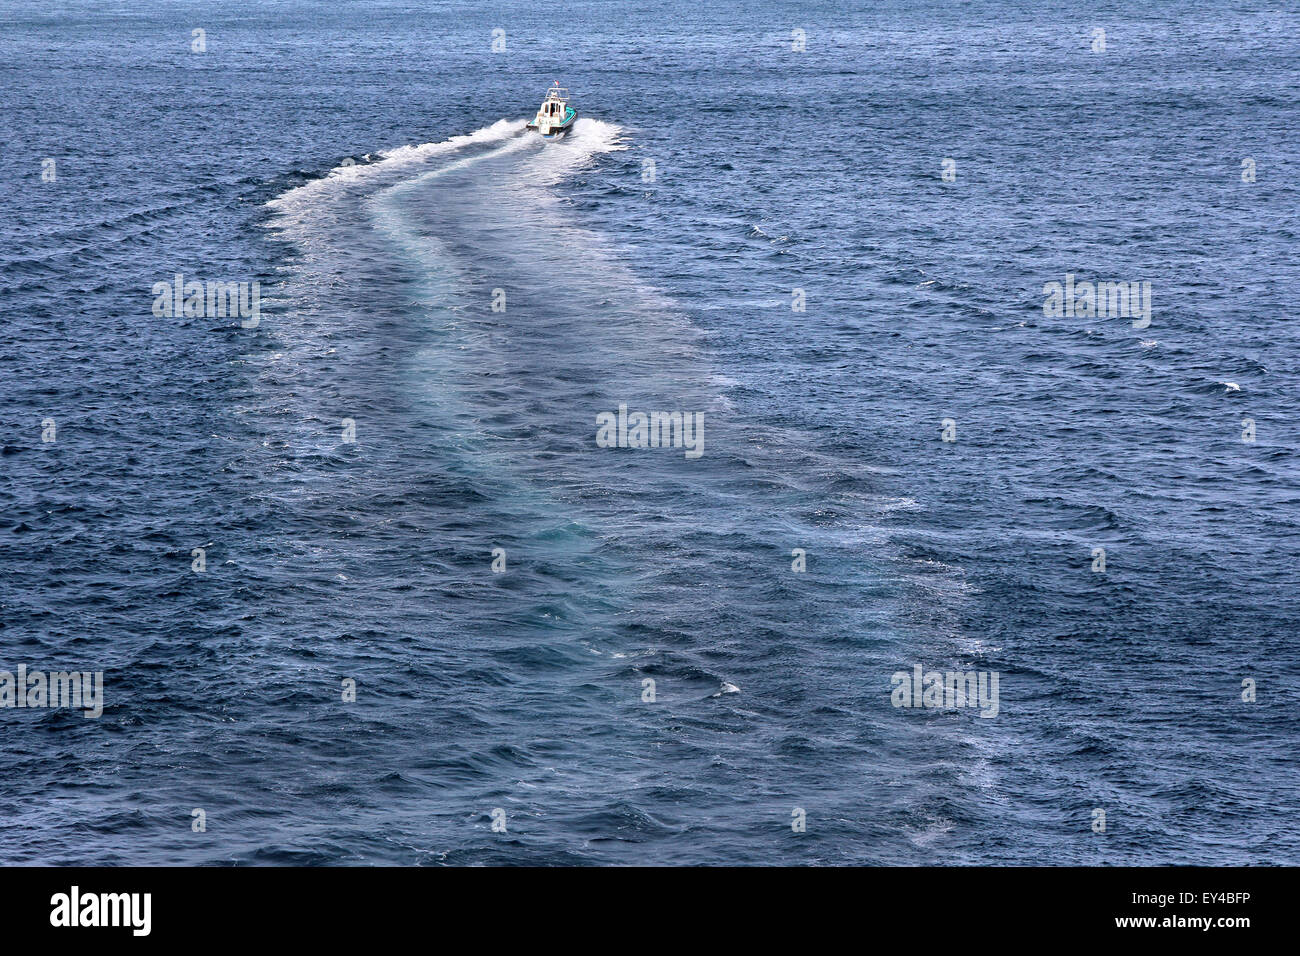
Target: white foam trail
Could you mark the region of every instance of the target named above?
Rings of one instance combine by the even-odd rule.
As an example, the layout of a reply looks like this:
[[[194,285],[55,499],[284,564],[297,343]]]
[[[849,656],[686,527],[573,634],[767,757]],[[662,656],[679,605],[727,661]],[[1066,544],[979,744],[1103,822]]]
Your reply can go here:
[[[501,138],[502,144],[412,175],[405,165],[398,170],[406,174],[391,181],[369,184],[374,186],[361,205],[384,234],[397,243],[431,274],[441,274],[445,269],[441,241],[414,227],[403,211],[403,197],[425,187],[432,181],[479,163],[513,153],[529,153],[525,161],[514,166],[507,178],[483,184],[493,192],[483,205],[498,211],[518,206],[518,187],[527,188],[526,217],[529,222],[538,222],[545,211],[557,204],[557,198],[548,188],[559,183],[598,154],[629,148],[620,141],[622,127],[597,120],[580,118],[566,137],[548,141],[534,134],[512,136],[519,124],[512,124]],[[485,129],[494,131],[500,124]],[[477,142],[489,142],[484,136]]]
[[[525,127],[525,119],[503,119],[475,131],[437,142],[403,146],[376,154],[381,158],[367,164],[340,164],[324,176],[290,189],[265,204],[274,215],[268,225],[283,237],[304,240],[334,217],[348,218],[346,200],[378,194],[386,188],[416,182],[426,177],[419,175],[419,166],[470,146],[505,142],[513,137],[518,148],[537,147],[537,160],[526,165],[523,180],[529,185],[546,187],[556,185],[598,154],[629,148],[621,142],[622,127],[590,118],[578,118],[570,135],[549,142],[535,136],[520,136]]]
[[[527,170],[527,181],[537,185],[548,186],[557,184],[598,154],[630,148],[620,138],[623,131],[620,126],[595,119],[579,118],[574,124],[573,132],[560,139],[544,143],[535,163]]]
[[[291,189],[269,201],[265,206],[282,216],[288,217],[339,189],[364,184],[403,172],[406,168],[420,165],[435,157],[461,149],[467,146],[503,140],[523,131],[525,120],[503,119],[468,134],[454,136],[439,142],[403,146],[379,153],[380,159],[368,164],[348,164],[337,166],[324,176]]]
[[[440,177],[464,168],[469,165],[485,160],[520,151],[536,145],[536,142],[526,138],[518,138],[492,150],[454,161],[411,178],[406,178],[375,192],[367,201],[367,206],[373,208],[385,202],[389,202],[410,190],[415,189],[432,179]]]

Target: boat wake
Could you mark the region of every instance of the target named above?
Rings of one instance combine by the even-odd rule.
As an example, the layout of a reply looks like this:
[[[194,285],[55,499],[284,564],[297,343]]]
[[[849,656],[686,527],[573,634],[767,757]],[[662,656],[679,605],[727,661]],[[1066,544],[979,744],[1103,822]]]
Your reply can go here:
[[[523,132],[523,120],[501,120],[470,133],[451,137],[445,140],[415,145],[406,145],[374,154],[374,161],[358,163],[350,158],[321,177],[293,188],[269,201],[267,207],[274,217],[270,225],[277,230],[290,230],[294,225],[305,222],[324,204],[340,193],[371,188],[377,184],[395,181],[405,173],[445,156],[476,145],[496,143]]]
[[[477,130],[439,141],[399,147],[373,154],[374,160],[358,162],[350,158],[318,178],[288,190],[265,204],[271,214],[270,227],[285,238],[297,239],[296,228],[315,225],[331,204],[351,196],[370,193],[420,175],[444,160],[461,158],[512,140],[538,151],[536,167],[539,182],[551,186],[596,155],[626,148],[618,125],[587,118],[577,119],[572,135],[553,142],[542,142],[538,137],[526,135],[524,119],[502,119]]]
[[[346,529],[352,574],[433,551],[445,565],[420,605],[447,616],[434,633],[447,646],[501,650],[504,672],[546,666],[523,676],[544,686],[641,687],[647,678],[659,681],[673,707],[709,707],[709,719],[732,720],[786,698],[835,697],[859,709],[863,674],[889,674],[921,651],[898,652],[886,639],[854,642],[858,664],[846,674],[838,660],[784,641],[771,652],[801,662],[774,686],[770,654],[753,657],[736,633],[772,634],[776,622],[807,621],[812,648],[825,641],[831,607],[835,634],[880,634],[882,622],[946,615],[948,636],[962,631],[964,594],[955,586],[910,606],[896,601],[890,587],[920,594],[935,571],[889,562],[888,499],[866,466],[846,461],[778,407],[757,419],[722,396],[735,388],[681,304],[659,285],[654,255],[636,261],[604,224],[628,220],[618,205],[642,199],[608,182],[639,177],[617,125],[581,117],[565,137],[549,141],[525,130],[522,120],[503,120],[466,135],[389,151],[371,163],[342,166],[271,201],[267,224],[293,247],[272,332],[284,347],[265,357],[266,394],[279,400],[286,459],[263,469],[288,478],[268,510],[327,516]],[[597,423],[639,414],[692,422],[703,454],[600,440]],[[857,709],[866,725],[909,748],[935,747],[934,725]],[[618,721],[618,752],[645,752],[663,729],[649,708]],[[980,648],[955,648],[925,647],[926,663],[979,654]],[[339,447],[333,426],[346,417],[356,424],[354,447]],[[509,571],[497,579],[485,567],[498,546]],[[834,572],[794,573],[804,553]],[[468,693],[496,707],[490,682]],[[947,749],[970,746],[953,723]],[[755,225],[754,236],[781,241]]]

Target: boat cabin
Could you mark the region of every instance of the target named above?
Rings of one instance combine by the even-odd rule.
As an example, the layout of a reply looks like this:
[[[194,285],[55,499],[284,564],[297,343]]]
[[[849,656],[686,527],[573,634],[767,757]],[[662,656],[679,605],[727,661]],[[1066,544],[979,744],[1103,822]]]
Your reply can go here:
[[[568,96],[568,90],[552,86],[548,91],[546,99],[542,105],[540,115],[551,119],[556,122],[564,119]]]

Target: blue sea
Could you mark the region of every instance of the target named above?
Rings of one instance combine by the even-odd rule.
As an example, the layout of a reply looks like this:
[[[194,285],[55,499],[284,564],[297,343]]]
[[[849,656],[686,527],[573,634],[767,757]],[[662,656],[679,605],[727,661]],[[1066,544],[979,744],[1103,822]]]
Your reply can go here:
[[[102,672],[102,715],[0,695],[0,828],[8,864],[741,865],[1300,864],[1300,460],[1299,456],[1300,9],[1279,2],[526,3],[3,1],[0,25],[0,672]],[[597,418],[622,411],[694,420],[698,448],[598,440]],[[569,136],[547,142],[523,126],[557,81],[580,115]],[[916,672],[994,677],[977,707],[949,693],[912,695]],[[231,315],[187,288],[236,282],[253,308]]]

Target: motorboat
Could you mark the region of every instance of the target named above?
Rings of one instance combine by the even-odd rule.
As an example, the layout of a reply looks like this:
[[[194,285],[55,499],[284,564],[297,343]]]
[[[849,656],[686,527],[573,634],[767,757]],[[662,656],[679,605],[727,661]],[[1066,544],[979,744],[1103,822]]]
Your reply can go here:
[[[576,111],[569,103],[569,90],[560,87],[557,80],[549,90],[533,121],[527,124],[528,129],[537,131],[542,137],[547,139],[558,138],[566,134],[572,129],[577,117]]]

